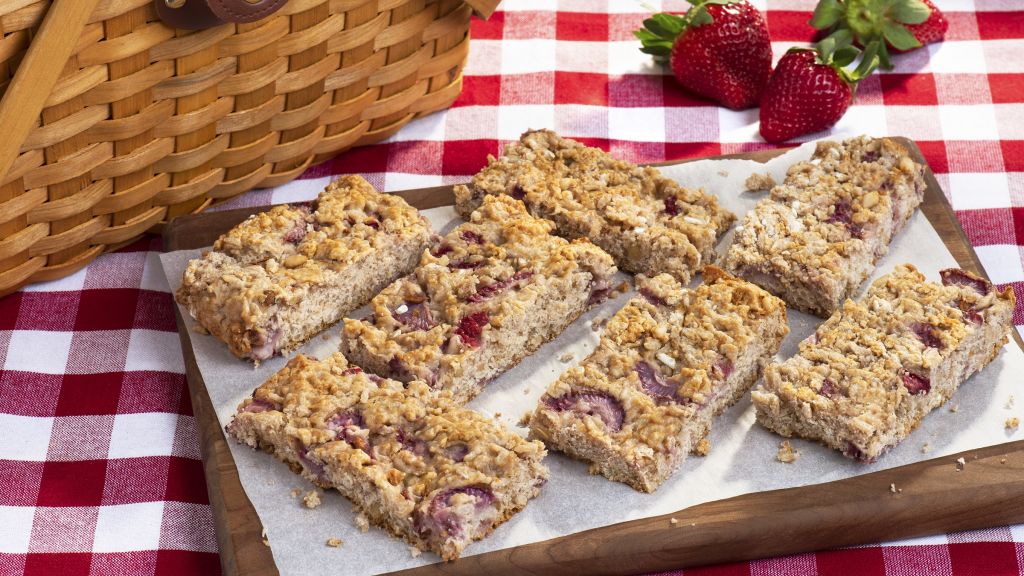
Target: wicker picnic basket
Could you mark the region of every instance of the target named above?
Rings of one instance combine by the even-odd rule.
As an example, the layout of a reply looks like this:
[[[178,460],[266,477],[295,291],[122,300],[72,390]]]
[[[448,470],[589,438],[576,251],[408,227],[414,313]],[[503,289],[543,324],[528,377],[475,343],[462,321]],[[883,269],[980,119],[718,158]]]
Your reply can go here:
[[[387,138],[412,118],[450,106],[461,90],[461,72],[467,56],[470,13],[489,16],[499,0],[0,0],[0,131],[0,297],[27,283],[52,279],[74,272],[102,253],[160,228],[172,217],[193,213],[252,188],[274,186],[290,181],[311,165],[349,148]]]

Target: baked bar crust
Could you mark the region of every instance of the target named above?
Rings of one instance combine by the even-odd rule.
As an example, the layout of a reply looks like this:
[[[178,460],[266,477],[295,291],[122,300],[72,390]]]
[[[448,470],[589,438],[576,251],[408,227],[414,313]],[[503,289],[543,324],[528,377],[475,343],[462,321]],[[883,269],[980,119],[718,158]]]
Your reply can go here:
[[[283,205],[250,217],[219,238],[209,252],[188,264],[176,297],[202,327],[227,344],[234,356],[260,361],[279,353],[290,351],[355,308],[361,306],[386,285],[412,269],[433,237],[429,223],[400,197],[376,192],[361,176],[346,176],[329,185],[311,205]]]
[[[855,292],[874,269],[879,258],[886,254],[893,237],[904,227],[922,200],[926,186],[923,166],[915,162],[900,144],[888,138],[876,139],[862,136],[840,142],[820,141],[811,159],[791,166],[784,183],[773,188],[737,226],[734,242],[729,249],[725,265],[728,270],[778,295],[795,308],[827,318]]]
[[[489,196],[464,224],[451,231],[434,249],[423,253],[420,264],[412,274],[393,283],[371,301],[372,314],[366,319],[345,319],[341,348],[350,361],[379,375],[405,382],[419,378],[438,390],[449,390],[458,403],[472,399],[489,381],[557,335],[586,309],[608,296],[616,269],[610,256],[586,240],[569,241],[551,234],[553,223],[529,215],[522,203],[508,196]]]
[[[656,168],[642,168],[625,161],[617,160],[605,152],[562,137],[549,129],[525,132],[518,142],[507,145],[501,158],[488,157],[488,165],[472,179],[472,184],[455,186],[456,209],[466,219],[488,195],[509,195],[524,202],[531,214],[554,221],[559,234],[568,238],[586,238],[612,255],[620,269],[652,276],[667,272],[686,284],[700,266],[714,262],[716,242],[735,220],[734,215],[718,205],[717,198],[700,190],[688,189],[661,175]]]
[[[1015,298],[1009,287],[1001,292],[984,279],[960,269],[942,270],[942,284],[930,282],[912,266],[906,263],[874,282],[859,302],[849,301],[800,345],[798,355],[765,369],[764,383],[752,392],[758,423],[782,435],[812,438],[857,460],[872,461],[906,437],[928,413],[948,401],[959,385],[994,359],[1005,344],[1011,327]]]
[[[530,437],[541,440],[550,448],[591,463],[591,470],[644,492],[653,492],[667,479],[707,433],[714,417],[738,400],[760,376],[761,368],[777,351],[788,331],[785,303],[764,290],[713,267],[703,269],[704,284],[692,290],[684,289],[668,274],[640,282],[641,296],[633,299],[610,320],[596,350],[579,365],[565,372],[545,393],[529,419]]]
[[[269,452],[320,487],[337,489],[371,522],[420,549],[433,551],[446,560],[457,559],[467,544],[483,538],[525,506],[547,479],[548,472],[541,462],[546,453],[541,443],[525,440],[478,413],[455,405],[447,395],[435,393],[420,381],[408,385],[370,375],[349,364],[339,352],[321,362],[299,354],[241,404],[226,431],[240,442]]]

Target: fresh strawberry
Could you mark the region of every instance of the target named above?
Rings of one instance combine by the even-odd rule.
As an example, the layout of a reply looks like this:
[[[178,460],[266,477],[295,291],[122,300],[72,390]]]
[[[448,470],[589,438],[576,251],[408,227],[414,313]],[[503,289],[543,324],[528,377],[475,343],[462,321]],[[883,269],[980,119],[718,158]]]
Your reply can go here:
[[[920,0],[927,6],[930,11],[928,18],[924,22],[917,24],[909,24],[906,27],[919,43],[923,45],[931,43],[938,42],[943,40],[948,29],[949,24],[944,14],[933,4],[931,0]]]
[[[772,56],[767,25],[763,15],[745,0],[689,0],[693,5],[683,16],[660,13],[644,21],[645,28],[633,32],[642,42],[642,51],[658,58],[668,58],[671,69],[681,85],[698,94],[707,97],[733,109],[744,109],[757,105],[770,76]]]
[[[850,41],[866,50],[873,44],[878,44],[877,50],[882,68],[891,68],[888,51],[903,52],[919,48],[925,44],[942,40],[948,28],[948,22],[940,10],[929,0],[819,0],[810,23],[813,27],[824,32],[840,44]]]
[[[853,72],[844,68],[855,60],[860,51],[848,44],[837,48],[833,40],[828,38],[818,44],[815,50],[794,47],[781,58],[772,75],[761,102],[760,117],[760,133],[767,142],[781,142],[797,136],[822,130],[832,126],[842,118],[852,101],[857,82],[872,72],[879,62],[874,50],[865,52],[859,66]]]

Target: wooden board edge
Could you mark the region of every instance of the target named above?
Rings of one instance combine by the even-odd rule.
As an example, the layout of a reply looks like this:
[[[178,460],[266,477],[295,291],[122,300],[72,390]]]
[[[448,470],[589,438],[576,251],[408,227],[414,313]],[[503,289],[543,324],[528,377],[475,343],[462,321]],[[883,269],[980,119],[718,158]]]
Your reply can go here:
[[[263,525],[240,481],[237,468],[196,361],[192,347],[191,338],[179,310],[175,304],[175,314],[186,372],[186,378],[200,443],[200,453],[219,550],[219,557],[223,574],[228,575],[265,576],[279,576],[270,548],[263,543]],[[176,236],[172,233],[164,236],[164,251],[174,251],[173,242]]]
[[[1024,441],[1016,441],[829,483],[750,494],[694,506],[674,513],[600,528],[529,545],[467,557],[455,562],[436,564],[393,573],[403,575],[505,573],[540,574],[629,574],[759,558],[1024,521],[1024,475]],[[200,428],[204,463],[225,574],[262,575],[278,574],[269,549],[261,543],[262,525],[239,480],[238,473],[198,369],[179,314],[178,320],[193,405]],[[930,168],[926,172],[928,187],[922,211],[940,234],[962,268],[987,276]],[[222,231],[268,207],[262,206],[187,216],[172,220],[165,232],[165,250],[210,245],[215,237],[203,236],[212,229]],[[984,486],[984,499],[973,498],[968,505],[955,492],[980,488],[974,475],[960,473],[952,480],[971,479],[969,484],[942,478],[940,493],[912,494],[905,489],[895,506],[887,500],[889,484],[915,486],[934,480],[939,473],[948,472],[958,456],[993,475]],[[416,207],[424,209],[452,204],[452,185],[396,192]],[[763,162],[789,149],[775,149],[711,157],[749,159]],[[832,520],[837,506],[846,514],[840,528],[822,530],[820,522],[827,512]],[[928,165],[916,143],[897,136],[919,162]],[[815,498],[813,492],[834,490],[848,500],[841,501]],[[215,429],[211,431],[199,419],[203,402]],[[770,511],[776,521],[768,532],[763,529],[763,514]],[[664,166],[709,159],[694,158],[657,164]],[[237,492],[231,504],[222,492]],[[1013,329],[1014,340],[1024,349],[1019,333]],[[188,238],[188,246],[179,246],[180,238]],[[675,529],[687,526],[695,529],[688,532]],[[886,489],[876,496],[878,484]]]

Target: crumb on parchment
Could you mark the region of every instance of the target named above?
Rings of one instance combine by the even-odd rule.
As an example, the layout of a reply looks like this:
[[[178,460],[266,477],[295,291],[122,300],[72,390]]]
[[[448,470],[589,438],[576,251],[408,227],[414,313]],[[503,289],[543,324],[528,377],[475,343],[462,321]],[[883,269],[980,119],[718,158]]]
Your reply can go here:
[[[1013,394],[1009,395],[1004,405],[1005,410],[1006,409],[1010,409],[1014,406],[1015,398]]]
[[[949,410],[953,413],[957,413],[959,410],[959,406],[958,404],[955,404],[951,405]]]
[[[711,448],[711,444],[707,437],[703,437],[697,444],[694,450],[694,453],[701,456],[706,456],[710,452]]]
[[[1019,428],[1020,424],[1020,420],[1017,416],[1006,419],[1004,424],[1006,429],[1011,432],[1015,432]]]
[[[369,528],[369,521],[363,513],[360,513],[355,516],[355,524],[358,529],[363,533],[368,532]]]
[[[290,492],[290,494],[292,498],[296,498],[300,496],[302,494],[302,490],[299,488],[293,488]]]
[[[800,455],[799,451],[794,450],[787,439],[780,444],[777,455],[777,460],[784,463],[791,463],[796,461]]]
[[[409,549],[410,554],[412,558],[416,558],[422,554],[422,550],[421,550],[415,546],[410,546]]]
[[[926,454],[930,452],[931,448],[930,443],[925,443],[921,448],[921,452],[922,454]]]
[[[572,361],[575,357],[573,353],[569,352],[566,352],[558,357],[559,362],[566,363]]]
[[[777,185],[771,175],[767,174],[753,173],[745,180],[745,186],[746,190],[751,192],[762,191],[766,191]]]
[[[343,546],[343,541],[338,538],[330,538],[326,541],[326,545],[333,548],[337,548]]]
[[[315,490],[311,490],[303,496],[302,501],[306,508],[313,509],[317,508],[321,503],[321,501],[319,492]]]

